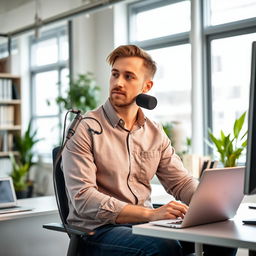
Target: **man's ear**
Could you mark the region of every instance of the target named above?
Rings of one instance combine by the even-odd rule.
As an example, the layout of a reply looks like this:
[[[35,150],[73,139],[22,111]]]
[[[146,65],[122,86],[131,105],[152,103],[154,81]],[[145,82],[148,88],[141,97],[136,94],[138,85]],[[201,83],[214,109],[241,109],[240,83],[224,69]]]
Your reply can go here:
[[[149,80],[145,82],[145,85],[143,89],[143,93],[147,93],[152,87],[153,85],[153,81],[151,80]]]

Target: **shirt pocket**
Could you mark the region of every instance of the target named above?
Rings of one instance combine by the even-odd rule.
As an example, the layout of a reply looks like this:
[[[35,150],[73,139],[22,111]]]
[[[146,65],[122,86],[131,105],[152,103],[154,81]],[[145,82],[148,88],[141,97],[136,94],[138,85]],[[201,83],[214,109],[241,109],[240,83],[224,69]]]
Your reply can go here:
[[[158,151],[142,151],[138,154],[139,160],[139,167],[138,180],[143,183],[148,185],[155,174],[157,170],[159,164],[160,158],[160,152]]]

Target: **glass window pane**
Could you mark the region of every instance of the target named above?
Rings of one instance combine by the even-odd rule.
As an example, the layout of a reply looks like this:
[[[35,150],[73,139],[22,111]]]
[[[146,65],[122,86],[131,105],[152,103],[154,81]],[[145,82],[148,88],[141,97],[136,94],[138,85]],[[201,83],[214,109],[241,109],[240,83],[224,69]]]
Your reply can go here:
[[[35,151],[39,153],[41,155],[45,157],[49,157],[51,156],[51,152],[54,147],[60,144],[59,133],[60,135],[59,120],[56,116],[51,118],[39,118],[35,119],[34,124],[36,128],[37,126],[37,138],[43,139],[35,145]]]
[[[68,58],[68,40],[67,35],[64,35],[60,37],[60,60],[67,60]]]
[[[136,25],[136,31],[135,40],[140,41],[160,37],[188,31],[190,30],[190,1],[181,1],[181,2],[149,10],[138,13],[135,18]]]
[[[212,54],[211,58],[212,66],[212,98],[213,132],[218,134],[221,128],[225,133],[232,131],[234,120],[248,109],[250,76],[251,62],[251,47],[252,41],[256,39],[256,33],[252,34],[238,36],[222,39],[213,40],[211,44],[211,50]]]
[[[50,115],[57,115],[59,111],[56,103],[55,100],[58,95],[58,85],[57,87],[58,79],[58,73],[55,69],[55,71],[44,72],[36,74],[35,77],[35,109],[35,115],[37,116]],[[47,103],[49,102],[50,104]]]
[[[61,70],[61,95],[64,97],[68,96],[67,95],[67,90],[69,86],[69,69],[65,68]]]
[[[37,66],[50,64],[55,63],[58,61],[58,49],[57,38],[53,38],[51,39],[45,40],[41,42],[33,44],[32,47],[32,55],[31,63],[32,61],[32,66]]]
[[[159,122],[164,123],[171,121],[174,122],[180,122],[184,128],[184,137],[191,137],[191,63],[191,49],[189,44],[182,45],[158,49],[149,51],[150,54],[157,64],[158,70],[154,79],[154,85],[151,91],[152,95],[156,96],[158,100],[158,104],[155,110],[151,111],[147,111],[147,115]]]
[[[211,25],[216,25],[231,22],[250,18],[255,17],[256,9],[256,0],[212,0],[210,1],[211,21]]]

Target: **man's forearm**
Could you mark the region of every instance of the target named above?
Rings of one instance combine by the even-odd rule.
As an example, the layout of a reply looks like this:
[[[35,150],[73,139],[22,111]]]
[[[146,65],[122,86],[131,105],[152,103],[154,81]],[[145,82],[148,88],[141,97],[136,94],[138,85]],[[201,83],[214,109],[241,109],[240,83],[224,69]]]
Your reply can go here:
[[[116,223],[122,224],[123,223],[131,223],[142,222],[146,222],[151,220],[151,216],[153,213],[153,209],[151,209],[144,207],[136,205],[126,205],[119,214],[116,219]]]
[[[175,201],[172,201],[156,209],[151,209],[144,207],[136,205],[127,205],[123,208],[119,214],[116,219],[116,223],[122,224],[123,223],[131,223],[146,222],[155,220],[168,219],[183,218],[186,213],[188,209],[188,206],[179,202]]]

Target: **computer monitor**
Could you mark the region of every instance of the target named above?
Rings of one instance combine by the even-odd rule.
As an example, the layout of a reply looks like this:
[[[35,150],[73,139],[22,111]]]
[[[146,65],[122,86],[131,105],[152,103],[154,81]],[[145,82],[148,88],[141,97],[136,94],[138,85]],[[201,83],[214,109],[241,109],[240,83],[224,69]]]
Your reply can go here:
[[[251,70],[250,93],[249,105],[248,118],[248,130],[247,149],[246,162],[244,190],[244,194],[249,195],[256,194],[256,41],[252,43],[252,51]]]

